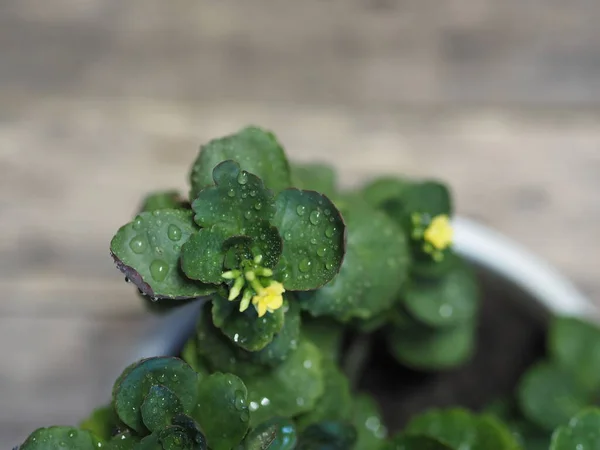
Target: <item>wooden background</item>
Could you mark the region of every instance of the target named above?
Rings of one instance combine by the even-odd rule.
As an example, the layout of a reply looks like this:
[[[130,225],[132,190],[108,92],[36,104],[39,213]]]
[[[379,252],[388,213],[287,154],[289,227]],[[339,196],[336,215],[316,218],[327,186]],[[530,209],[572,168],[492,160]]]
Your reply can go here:
[[[460,212],[497,228],[555,264],[591,296],[600,301],[599,261],[600,187],[600,3],[594,0],[310,0],[296,1],[234,0],[0,0],[0,448],[12,446],[39,425],[74,422],[107,397],[111,382],[130,357],[138,340],[156,325],[115,270],[107,253],[112,232],[129,218],[141,195],[150,188],[185,187],[187,168],[201,142],[252,122],[275,130],[294,160],[322,159],[337,164],[343,185],[352,185],[381,172],[444,177],[453,184]]]

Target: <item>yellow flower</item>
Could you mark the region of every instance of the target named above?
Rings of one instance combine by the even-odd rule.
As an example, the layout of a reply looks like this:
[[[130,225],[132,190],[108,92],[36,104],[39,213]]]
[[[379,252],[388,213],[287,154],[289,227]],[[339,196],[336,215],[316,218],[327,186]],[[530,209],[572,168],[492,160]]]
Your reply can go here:
[[[282,284],[276,281],[271,281],[270,285],[260,291],[252,298],[252,302],[256,309],[259,317],[261,317],[265,315],[267,311],[272,313],[283,305],[283,294],[285,290]]]
[[[425,241],[431,244],[436,250],[443,250],[447,248],[452,244],[453,236],[453,229],[450,223],[449,217],[446,215],[439,215],[434,217],[430,224],[425,231],[423,236]]]

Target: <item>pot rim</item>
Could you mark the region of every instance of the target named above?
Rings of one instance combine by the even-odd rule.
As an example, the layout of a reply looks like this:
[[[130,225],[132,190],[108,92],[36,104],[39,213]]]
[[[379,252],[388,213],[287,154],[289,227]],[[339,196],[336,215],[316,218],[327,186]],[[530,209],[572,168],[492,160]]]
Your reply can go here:
[[[454,249],[467,260],[485,270],[497,275],[503,280],[509,282],[535,300],[542,309],[553,314],[600,318],[600,308],[589,299],[570,281],[552,266],[500,233],[469,219],[460,216],[453,219],[454,237]],[[137,360],[142,358],[176,354],[194,329],[196,319],[203,301],[197,301],[181,307],[159,319],[158,324],[154,323],[131,360]]]

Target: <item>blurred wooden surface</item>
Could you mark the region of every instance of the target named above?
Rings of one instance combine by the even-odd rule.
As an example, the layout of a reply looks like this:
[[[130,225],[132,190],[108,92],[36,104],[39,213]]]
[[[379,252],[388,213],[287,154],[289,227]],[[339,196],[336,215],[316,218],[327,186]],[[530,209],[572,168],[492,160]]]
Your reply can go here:
[[[382,172],[437,176],[453,185],[460,212],[497,228],[557,266],[595,299],[600,301],[599,261],[600,187],[600,28],[600,3],[594,1],[488,0],[305,0],[301,2],[154,0],[0,0],[0,289],[0,448],[13,446],[37,426],[74,422],[107,397],[112,379],[129,358],[140,338],[155,325],[109,261],[108,244],[114,230],[128,219],[146,189],[173,186],[185,190],[187,169],[201,142],[252,122],[275,130],[294,160],[322,159],[337,165],[343,185],[353,185]]]

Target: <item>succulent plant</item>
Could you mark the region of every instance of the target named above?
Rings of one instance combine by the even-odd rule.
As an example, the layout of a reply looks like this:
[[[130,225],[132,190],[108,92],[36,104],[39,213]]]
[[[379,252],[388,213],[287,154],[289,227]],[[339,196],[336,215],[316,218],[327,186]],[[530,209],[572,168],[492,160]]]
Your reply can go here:
[[[79,427],[54,427],[35,430],[20,450],[56,449],[163,450],[435,450],[600,449],[600,410],[593,408],[600,390],[600,329],[576,318],[557,318],[550,324],[547,357],[530,368],[522,377],[513,397],[478,413],[457,407],[418,412],[396,436],[389,437],[377,404],[367,393],[357,393],[355,380],[364,368],[364,354],[374,333],[383,337],[391,356],[403,365],[425,372],[453,369],[467,361],[475,350],[480,294],[471,268],[453,251],[452,200],[448,188],[438,181],[383,177],[351,192],[339,189],[333,168],[322,164],[290,165],[276,136],[254,126],[203,145],[190,171],[190,199],[184,199],[175,190],[149,193],[132,221],[120,228],[111,241],[111,252],[117,267],[155,309],[161,311],[192,301],[204,302],[195,330],[177,357],[157,357],[139,361],[126,368],[114,384],[111,404],[93,412]]]

